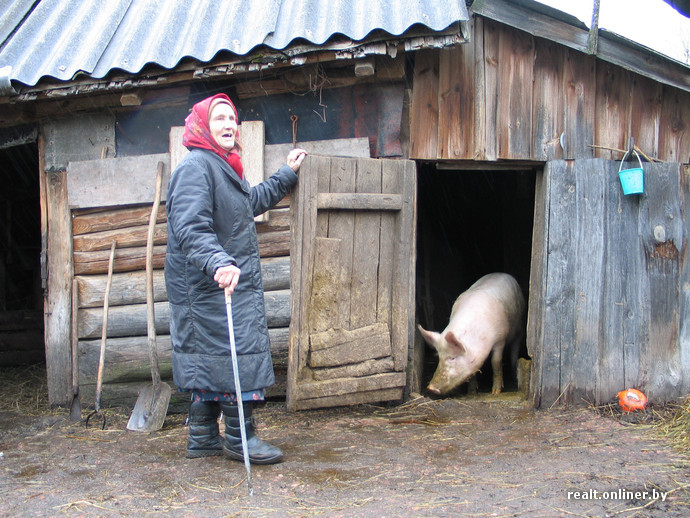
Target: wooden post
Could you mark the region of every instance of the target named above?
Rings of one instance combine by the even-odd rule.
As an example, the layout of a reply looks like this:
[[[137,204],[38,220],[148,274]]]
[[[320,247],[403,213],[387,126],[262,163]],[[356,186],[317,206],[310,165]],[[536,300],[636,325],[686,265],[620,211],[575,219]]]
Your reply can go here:
[[[73,273],[72,244],[72,227],[67,198],[66,171],[42,172],[46,180],[40,184],[45,187],[45,204],[47,231],[47,268],[48,272],[47,289],[45,296],[45,341],[47,378],[50,406],[68,405],[71,394],[71,364],[70,360],[71,328],[71,292]]]

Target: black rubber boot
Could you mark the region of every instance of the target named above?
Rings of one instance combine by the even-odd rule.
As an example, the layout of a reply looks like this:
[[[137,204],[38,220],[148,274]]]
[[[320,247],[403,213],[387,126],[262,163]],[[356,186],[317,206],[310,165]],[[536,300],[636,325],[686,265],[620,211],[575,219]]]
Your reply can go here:
[[[197,458],[222,455],[222,439],[219,433],[218,419],[220,414],[220,404],[217,402],[210,402],[199,401],[190,403],[189,416],[189,434],[186,453],[186,458]]]
[[[258,438],[255,433],[255,428],[253,416],[253,404],[250,402],[244,402],[243,408],[244,412],[248,450],[250,463],[255,464],[273,464],[283,461],[283,454],[280,449]],[[244,461],[244,457],[242,445],[240,423],[238,407],[236,405],[227,403],[221,403],[221,408],[225,416],[225,439],[223,443],[223,451],[226,456],[234,460]]]

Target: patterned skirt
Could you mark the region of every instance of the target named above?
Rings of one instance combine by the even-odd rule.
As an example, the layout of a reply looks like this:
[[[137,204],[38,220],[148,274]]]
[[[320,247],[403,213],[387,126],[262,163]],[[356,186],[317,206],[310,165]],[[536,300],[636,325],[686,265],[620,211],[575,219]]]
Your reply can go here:
[[[236,403],[237,399],[235,393],[230,392],[228,393],[211,391],[209,390],[195,389],[191,391],[191,401],[193,402],[204,401],[209,402],[211,401]],[[258,390],[242,392],[242,401],[263,401],[265,397],[265,389],[258,389]]]

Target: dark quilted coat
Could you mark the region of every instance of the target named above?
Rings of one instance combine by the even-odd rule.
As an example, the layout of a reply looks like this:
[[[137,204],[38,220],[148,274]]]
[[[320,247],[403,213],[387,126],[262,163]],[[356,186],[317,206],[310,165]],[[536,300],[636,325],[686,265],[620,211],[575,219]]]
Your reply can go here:
[[[265,312],[257,237],[253,217],[269,209],[284,197],[297,180],[296,174],[287,164],[261,184],[250,188],[248,182],[240,179],[228,164],[210,150],[193,149],[178,166],[171,177],[166,204],[168,227],[168,239],[165,268],[165,279],[170,308],[170,330],[172,343],[174,383],[182,390],[204,389],[222,392],[234,392],[234,385],[224,293],[212,279],[218,267],[236,263],[241,271],[239,282],[232,296],[233,319],[242,391],[248,391],[268,387],[275,382]]]

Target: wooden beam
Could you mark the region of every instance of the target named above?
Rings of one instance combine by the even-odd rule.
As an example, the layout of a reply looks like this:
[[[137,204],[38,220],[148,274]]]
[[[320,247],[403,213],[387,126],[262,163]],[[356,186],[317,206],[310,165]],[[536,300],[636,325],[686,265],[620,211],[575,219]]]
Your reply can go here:
[[[350,61],[344,67],[342,62],[324,69],[323,62],[309,64],[293,69],[287,70],[268,78],[261,76],[235,85],[238,97],[242,99],[257,97],[262,97],[284,93],[306,92],[313,91],[318,76],[324,77],[323,88],[338,88],[366,83],[398,81],[404,78],[406,61],[405,54],[401,52],[394,58],[384,55],[377,55]],[[367,67],[371,73],[365,76],[358,75],[358,69],[362,67]]]
[[[403,388],[383,389],[353,393],[344,398],[340,395],[297,400],[292,403],[291,410],[302,410],[347,405],[353,405],[377,402],[402,400],[403,394]]]
[[[105,250],[109,250],[113,241],[116,241],[119,249],[145,246],[148,234],[148,230],[147,226],[136,226],[78,235],[74,237],[74,250],[77,252],[85,252]],[[167,243],[167,223],[160,223],[155,225],[153,240],[155,245],[163,245]]]
[[[270,214],[270,218],[266,218],[266,221],[258,223],[256,226],[257,233],[265,233],[279,231],[286,231],[290,229],[290,211],[288,206],[287,208],[272,209],[265,214]]]
[[[151,382],[147,344],[147,336],[132,336],[108,338],[106,345],[106,360],[103,380],[105,385],[127,381]],[[100,348],[100,338],[98,339],[85,339],[79,341],[79,370],[80,384],[87,385],[95,383],[98,367]],[[287,361],[289,334],[287,328],[270,328],[269,332],[272,359],[276,368],[285,368]],[[158,353],[161,364],[161,374],[163,378],[171,379],[171,339],[169,334],[162,334],[157,337]]]
[[[285,256],[290,254],[290,231],[285,231],[281,232],[275,232],[258,234],[259,253],[262,258],[267,257],[272,257]]]
[[[143,270],[113,274],[110,298],[110,306],[115,306],[133,304],[141,304],[146,302],[145,289],[145,274]],[[290,289],[289,257],[262,258],[261,263],[262,278],[265,292]],[[79,308],[102,307],[107,275],[102,274],[82,275],[77,276],[79,291]],[[155,269],[154,274],[154,300],[158,302],[167,300],[163,269]]]
[[[366,194],[344,193],[319,193],[317,200],[317,209],[324,209],[363,210],[401,210],[403,204],[401,195],[391,194]]]
[[[392,358],[388,358],[369,360],[359,363],[339,367],[319,369],[313,369],[313,375],[314,379],[320,381],[324,380],[351,377],[362,377],[391,371],[394,367],[394,362]]]
[[[383,323],[378,323],[352,330],[338,328],[311,335],[310,340],[311,347],[309,364],[312,368],[325,367],[336,367],[341,365],[352,364],[372,359],[382,358],[391,354],[391,340],[388,326]]]
[[[132,304],[146,303],[145,285],[146,271],[130,272],[113,274],[109,303],[111,307]],[[104,302],[104,295],[107,277],[104,273],[97,275],[91,275],[77,276],[79,295],[79,308],[94,308],[102,307]],[[154,300],[158,302],[167,300],[167,294],[165,289],[164,272],[161,268],[153,271],[154,291]]]
[[[355,395],[356,393],[405,386],[406,376],[404,372],[388,372],[390,373],[379,374],[358,378],[348,378],[336,380],[303,383],[299,385],[298,390],[303,399],[309,399],[340,395],[344,396],[342,400],[342,404],[348,404],[348,398]]]
[[[135,226],[144,226],[148,225],[151,209],[150,205],[146,205],[148,206],[120,208],[106,210],[92,211],[73,211],[73,220],[72,231],[74,236],[95,232],[110,230]],[[158,211],[156,223],[166,223],[166,216],[165,207],[161,206]]]
[[[70,352],[71,336],[71,294],[73,265],[72,260],[71,217],[67,202],[67,179],[64,171],[41,174],[47,175],[46,192],[48,230],[47,235],[47,269],[49,273],[47,283],[47,292],[45,304],[45,339],[49,402],[51,406],[66,405],[71,398],[71,356]]]
[[[93,251],[74,251],[74,275],[80,275],[101,274],[107,272],[109,251],[105,250],[97,250]],[[278,257],[290,255],[290,230],[286,231],[262,233],[257,234],[261,258]],[[114,265],[114,272],[124,272],[140,270],[145,267],[145,246],[126,248],[116,250]],[[162,244],[154,246],[154,268],[163,268],[165,262],[166,246]]]
[[[147,318],[146,303],[115,306],[109,307],[108,330],[108,337],[121,337],[146,335]],[[288,327],[290,320],[290,290],[277,290],[264,293],[267,321],[269,327]],[[79,339],[95,339],[101,336],[103,316],[103,307],[91,307],[79,310]],[[155,302],[156,332],[160,334],[169,334],[169,305],[167,301]]]
[[[101,274],[108,271],[109,251],[103,250],[96,251],[74,252],[74,275]],[[114,272],[122,272],[140,270],[145,268],[145,260],[146,252],[145,247],[140,247],[117,249],[114,261]],[[153,252],[154,268],[163,268],[165,263],[166,245],[156,245]]]

